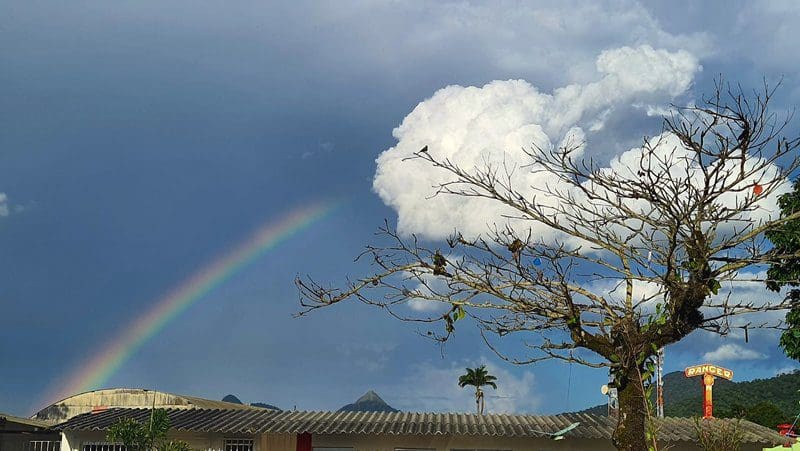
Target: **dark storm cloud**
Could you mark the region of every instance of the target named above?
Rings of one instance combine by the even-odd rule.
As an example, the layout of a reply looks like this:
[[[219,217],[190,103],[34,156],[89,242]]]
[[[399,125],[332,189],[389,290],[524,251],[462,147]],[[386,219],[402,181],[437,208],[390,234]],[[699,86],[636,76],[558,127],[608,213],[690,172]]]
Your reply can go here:
[[[334,219],[292,241],[195,307],[142,350],[109,383],[116,385],[141,385],[213,397],[236,391],[243,399],[333,409],[374,386],[403,388],[421,363],[430,374],[449,374],[454,362],[481,360],[474,350],[479,338],[466,331],[447,349],[447,361],[441,362],[438,349],[415,337],[414,329],[354,305],[299,322],[289,319],[297,305],[292,276],[308,272],[332,281],[366,268],[346,266],[384,217],[396,218],[370,190],[377,154],[395,143],[390,131],[421,101],[448,84],[481,85],[495,79],[523,78],[546,93],[557,87],[597,80],[595,58],[605,49],[646,44],[672,51],[687,50],[705,67],[697,80],[698,92],[720,71],[748,82],[787,74],[786,87],[796,99],[796,8],[790,2],[732,8],[726,3],[646,4],[631,1],[587,2],[297,2],[95,1],[51,2],[17,1],[0,4],[0,188],[9,205],[36,206],[0,218],[0,305],[0,357],[13,365],[0,365],[0,410],[24,414],[38,394],[98,348],[164,292],[240,240],[260,224],[309,199],[337,195],[350,201]],[[643,110],[632,107],[611,111],[595,141],[609,156],[657,128],[658,119],[643,118]],[[534,367],[534,376],[512,369],[516,381],[532,381],[537,402],[517,402],[517,408],[555,411],[561,402],[535,384],[564,385],[564,366]],[[572,390],[576,397],[595,399],[605,374],[579,373],[594,380]],[[770,351],[768,361],[787,366]]]

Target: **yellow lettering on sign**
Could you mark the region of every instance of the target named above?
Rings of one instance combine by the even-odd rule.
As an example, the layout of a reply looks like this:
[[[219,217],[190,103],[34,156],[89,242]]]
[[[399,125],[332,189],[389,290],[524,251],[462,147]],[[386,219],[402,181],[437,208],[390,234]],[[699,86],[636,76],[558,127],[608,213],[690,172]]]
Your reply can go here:
[[[733,371],[731,370],[714,365],[708,364],[702,364],[689,367],[686,368],[684,372],[686,377],[691,377],[709,374],[709,375],[721,377],[728,380],[732,380],[733,376]]]

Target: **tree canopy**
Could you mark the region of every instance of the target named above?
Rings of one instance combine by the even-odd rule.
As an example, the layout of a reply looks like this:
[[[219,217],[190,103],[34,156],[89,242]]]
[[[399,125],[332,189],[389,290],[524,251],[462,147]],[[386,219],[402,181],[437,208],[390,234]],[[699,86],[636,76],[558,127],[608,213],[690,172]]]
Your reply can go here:
[[[110,427],[107,433],[107,440],[111,442],[123,443],[127,450],[146,451],[154,450],[163,451],[189,451],[190,449],[186,442],[169,440],[167,439],[170,423],[167,411],[163,409],[153,409],[149,423],[144,424],[134,419],[122,418]]]
[[[449,181],[435,185],[432,195],[477,198],[506,210],[484,234],[473,238],[456,232],[444,243],[425,243],[412,236],[402,236],[387,225],[381,230],[388,243],[368,246],[364,254],[374,262],[376,270],[341,287],[329,287],[309,278],[297,278],[304,314],[351,298],[382,309],[399,319],[430,325],[441,323],[444,329],[428,329],[429,337],[443,342],[450,338],[461,320],[475,321],[487,346],[504,359],[521,365],[554,358],[610,370],[619,394],[619,421],[612,440],[619,449],[642,450],[652,443],[646,430],[650,414],[645,387],[653,372],[653,358],[659,348],[679,341],[698,329],[725,335],[737,327],[778,327],[765,322],[740,322],[741,315],[787,309],[788,302],[738,298],[722,286],[766,282],[757,269],[783,259],[800,257],[797,252],[782,253],[764,240],[765,232],[800,217],[800,211],[779,217],[769,211],[776,197],[792,189],[787,179],[800,165],[796,152],[799,141],[782,135],[786,123],[768,110],[775,91],[768,87],[749,96],[720,82],[715,92],[696,106],[675,109],[660,135],[645,140],[642,147],[625,152],[606,167],[585,156],[585,142],[568,132],[558,147],[535,142],[523,150],[531,163],[523,167],[506,165],[502,158],[489,158],[472,166],[437,157],[436,149],[424,146],[407,163],[430,165],[451,176]],[[542,175],[542,185],[520,187],[518,173],[526,171]],[[427,314],[404,307],[411,301],[442,306],[437,313]],[[524,346],[511,352],[497,345],[507,336],[521,336]],[[545,238],[532,234],[533,225],[553,231]]]
[[[800,360],[800,289],[798,289],[800,277],[800,258],[791,255],[800,252],[800,220],[795,219],[783,223],[766,232],[766,236],[772,243],[776,253],[787,256],[772,263],[767,273],[767,288],[776,292],[787,286],[792,287],[787,295],[792,304],[792,308],[787,312],[785,320],[786,330],[781,334],[780,345],[786,355],[796,360]],[[779,199],[779,205],[783,217],[792,216],[796,212],[800,211],[800,178],[794,181],[794,191],[782,195]]]
[[[490,386],[494,389],[497,389],[496,377],[488,373],[484,364],[474,369],[470,368],[466,368],[466,373],[460,376],[458,380],[458,385],[462,388],[466,386],[474,386],[476,390],[476,408],[478,414],[482,414],[485,408],[485,399],[481,387],[486,386]]]

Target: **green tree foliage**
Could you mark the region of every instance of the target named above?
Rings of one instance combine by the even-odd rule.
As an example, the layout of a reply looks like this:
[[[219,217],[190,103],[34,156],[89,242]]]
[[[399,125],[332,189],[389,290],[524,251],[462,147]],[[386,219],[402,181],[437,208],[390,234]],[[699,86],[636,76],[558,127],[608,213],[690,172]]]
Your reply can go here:
[[[129,450],[144,451],[156,450],[161,451],[186,451],[190,449],[187,443],[182,441],[167,441],[167,435],[170,425],[168,414],[165,409],[154,409],[151,414],[150,421],[144,424],[134,419],[126,418],[121,419],[110,427],[107,434],[107,441],[121,443]]]
[[[792,309],[786,313],[786,324],[787,328],[781,335],[780,345],[786,355],[791,358],[796,360],[800,360],[800,301],[794,299],[792,303]],[[792,290],[793,296],[798,296],[798,290]]]
[[[183,441],[168,441],[161,446],[158,450],[161,451],[190,451],[191,449],[187,443]]]
[[[794,288],[787,294],[792,301],[792,307],[786,316],[786,324],[788,328],[781,334],[780,345],[786,355],[793,359],[800,360],[800,289]],[[767,272],[768,280],[766,284],[768,289],[779,292],[785,286],[796,287],[800,286],[800,258],[792,256],[776,259]],[[782,223],[765,233],[766,237],[771,241],[774,247],[774,253],[778,256],[796,254],[800,249],[800,220],[796,219]],[[781,196],[778,201],[784,218],[800,210],[800,178],[794,182],[794,190]]]
[[[782,420],[777,423],[790,423],[798,413],[798,401],[800,401],[800,370],[792,373],[783,374],[770,378],[739,382],[732,382],[719,378],[714,383],[714,416],[721,418],[743,418],[774,429],[774,425],[769,424],[773,420],[763,421],[755,414],[747,415],[759,403],[764,402],[774,406],[781,412]],[[671,417],[693,417],[702,415],[702,385],[698,379],[685,377],[682,372],[672,372],[664,376],[665,415]],[[604,404],[587,409],[581,412],[606,415],[608,407]],[[654,395],[651,402],[655,402]]]
[[[773,405],[780,411],[784,422],[788,421],[797,415],[800,385],[800,371],[789,374],[784,374],[768,379],[758,379],[750,381],[735,383],[719,379],[714,383],[714,414],[719,417],[744,418],[772,428],[766,421],[750,418],[751,409],[763,402]],[[678,416],[685,417],[702,415],[702,388],[697,381],[684,378],[691,381],[691,385],[686,387],[682,393],[676,393],[666,385],[665,402],[665,413],[669,416]]]
[[[780,339],[780,345],[787,356],[796,360],[800,360],[800,302],[795,300],[793,307],[786,315],[786,322],[788,329],[783,332]],[[794,290],[792,291],[796,292],[799,290]]]
[[[745,419],[754,423],[773,429],[779,424],[785,423],[791,419],[781,408],[774,403],[769,401],[761,401],[751,405],[744,405],[737,403],[732,404],[730,408],[725,410],[721,409],[717,417],[724,418],[734,418]]]
[[[764,426],[773,429],[779,424],[785,423],[788,419],[786,415],[778,406],[771,402],[763,401],[745,409],[745,414],[744,418],[750,421]]]
[[[137,421],[129,418],[123,418],[111,426],[107,434],[107,440],[111,442],[120,443],[124,444],[128,450],[145,450],[150,448],[150,443],[148,431],[146,427]]]
[[[739,421],[724,421],[711,419],[711,420],[702,419],[695,417],[695,430],[700,448],[706,451],[739,451],[744,440],[744,432],[740,426]]]
[[[483,392],[481,387],[486,386],[490,386],[495,389],[497,388],[495,376],[489,374],[484,364],[483,365],[474,369],[466,368],[466,374],[459,376],[458,385],[462,388],[466,386],[474,386],[476,390],[476,409],[478,414],[483,414],[485,404]]]

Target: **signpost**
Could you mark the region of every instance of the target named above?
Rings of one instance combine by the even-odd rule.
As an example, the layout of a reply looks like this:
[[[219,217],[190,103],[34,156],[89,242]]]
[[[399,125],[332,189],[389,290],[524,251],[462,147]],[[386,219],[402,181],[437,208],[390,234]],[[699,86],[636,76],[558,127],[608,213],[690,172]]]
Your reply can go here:
[[[702,376],[701,382],[704,388],[703,395],[703,419],[713,418],[713,402],[712,389],[716,377],[720,377],[731,381],[733,377],[733,371],[719,366],[708,364],[690,366],[685,369],[684,373],[686,377]]]

